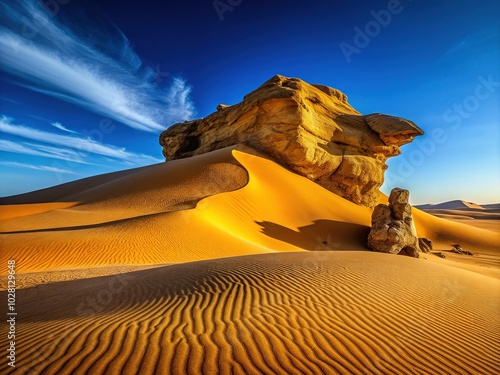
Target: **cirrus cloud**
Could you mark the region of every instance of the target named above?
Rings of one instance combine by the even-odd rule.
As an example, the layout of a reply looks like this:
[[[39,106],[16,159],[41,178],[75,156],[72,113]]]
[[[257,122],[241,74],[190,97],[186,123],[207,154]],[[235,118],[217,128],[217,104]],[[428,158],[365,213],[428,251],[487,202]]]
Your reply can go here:
[[[79,134],[78,132],[71,130],[65,127],[65,126],[58,122],[52,122],[51,125],[60,130],[70,133],[75,134]]]
[[[20,168],[24,168],[42,171],[48,172],[52,172],[66,174],[77,174],[75,172],[60,168],[48,166],[41,165],[37,165],[15,162],[4,162],[0,161],[0,165],[3,165],[9,167]]]
[[[61,146],[65,149],[69,148],[81,152],[117,159],[123,162],[131,162],[135,165],[145,165],[164,161],[149,155],[135,153],[128,151],[124,148],[98,142],[90,138],[72,135],[62,135],[40,130],[26,126],[13,124],[11,119],[5,116],[0,116],[0,131],[10,135],[50,144]],[[4,150],[8,151],[21,153],[22,146],[17,147],[18,152],[12,141],[4,141]],[[38,147],[41,152],[57,154],[53,147]],[[64,151],[60,151],[59,155],[64,154]],[[5,147],[10,147],[10,150],[6,150]]]
[[[167,87],[160,87],[153,71],[145,66],[124,35],[116,28],[81,30],[59,22],[56,16],[43,6],[43,2],[32,0],[20,0],[15,2],[0,2],[0,48],[3,52],[0,56],[0,69],[8,73],[13,82],[36,91],[76,104],[98,114],[111,118],[138,130],[153,132],[165,129],[170,124],[190,119],[194,116],[195,110],[189,96],[191,89],[184,79],[174,76]]]

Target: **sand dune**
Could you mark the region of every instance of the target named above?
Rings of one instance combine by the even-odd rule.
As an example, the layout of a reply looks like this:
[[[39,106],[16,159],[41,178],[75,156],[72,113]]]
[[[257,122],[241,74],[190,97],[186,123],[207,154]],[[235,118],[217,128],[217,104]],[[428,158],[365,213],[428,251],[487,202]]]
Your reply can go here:
[[[461,200],[455,200],[436,204],[432,204],[418,205],[417,208],[424,210],[438,209],[439,210],[460,210],[467,209],[480,210],[484,210],[484,207],[475,203]]]
[[[52,202],[50,203],[36,203],[24,204],[2,205],[0,212],[0,221],[14,218],[32,215],[71,207],[79,203],[77,202]]]
[[[438,217],[479,228],[497,232],[500,232],[500,212],[496,209],[485,209],[481,211],[471,210],[468,211],[464,210],[426,210],[426,212]],[[500,238],[498,242],[500,243]]]
[[[482,206],[463,201],[453,201],[435,205],[422,205],[416,207],[422,210],[437,217],[453,221],[471,226],[496,232],[500,232],[500,205],[498,204],[480,205]],[[500,244],[500,239],[498,239],[498,243]]]
[[[105,221],[111,218],[120,219],[142,215],[182,210],[195,207],[198,201],[209,196],[241,188],[249,181],[247,173],[230,154],[230,148],[201,156],[195,160],[182,160],[96,176],[25,194],[0,199],[2,210],[7,206],[11,211],[17,203],[22,209],[34,203],[57,204],[62,206],[64,201],[68,206],[76,206],[71,210],[64,210],[60,216],[56,213],[30,218],[27,226],[39,223],[40,228],[44,228],[41,223],[50,220],[44,227],[49,227],[53,221],[57,227],[57,220],[67,221],[69,217],[75,216],[75,223],[86,224]],[[26,219],[10,222],[2,222],[2,229],[12,226],[19,228]],[[70,213],[76,211],[76,216]],[[105,218],[100,220],[98,216]]]
[[[496,232],[500,232],[500,219],[496,220],[492,219],[462,219],[459,217],[453,216],[446,217],[450,220],[469,225],[475,227],[492,231]],[[500,242],[500,237],[499,239],[499,244]]]
[[[471,219],[490,220],[500,220],[500,211],[495,209],[487,210],[486,209],[478,211],[479,210],[462,210],[440,209],[433,209],[424,211],[426,212],[439,217],[448,217],[459,216],[465,218]]]
[[[280,251],[293,251],[336,248],[341,249],[366,249],[365,239],[368,231],[370,211],[338,197],[313,183],[288,171],[267,159],[247,153],[225,149],[215,153],[218,163],[236,168],[237,160],[244,165],[250,175],[250,182],[243,188],[229,193],[219,194],[223,189],[206,189],[209,184],[221,185],[225,190],[232,190],[242,186],[249,179],[226,174],[217,176],[208,173],[199,177],[198,171],[213,165],[215,156],[204,156],[153,166],[121,176],[119,183],[115,183],[115,176],[103,184],[102,175],[97,186],[87,186],[83,192],[69,196],[67,191],[64,199],[79,200],[79,206],[1,222],[2,240],[8,250],[1,255],[3,260],[14,255],[19,259],[20,271],[28,272],[61,268],[117,264],[154,264],[173,263],[245,254]],[[165,168],[169,163],[174,172],[183,171],[184,175],[197,176],[199,183],[193,186],[186,182],[187,176],[181,183],[179,198],[174,206],[167,202],[172,196],[172,188],[168,186],[162,189],[151,186],[150,175],[155,175],[157,180],[169,181],[177,176]],[[191,185],[198,196],[192,195],[179,206],[178,202],[188,195]],[[121,201],[114,192],[115,185],[120,185],[123,192]],[[136,195],[129,192],[132,188],[139,191]],[[334,239],[336,232],[345,234]],[[197,208],[189,210],[188,202]],[[201,196],[212,195],[200,202]]]
[[[165,163],[120,173],[100,176],[7,200],[37,201],[47,198],[58,201],[79,202],[76,206],[0,221],[1,234],[0,239],[5,250],[0,256],[1,271],[5,273],[6,261],[14,256],[19,260],[19,273],[90,266],[175,263],[237,255],[284,251],[323,250],[367,250],[366,239],[369,230],[371,210],[354,204],[291,172],[245,147],[238,150],[226,149],[197,157]],[[458,242],[474,251],[498,254],[498,237],[496,233],[441,219],[414,209],[415,222],[419,235],[433,240],[437,248],[448,249],[451,244]]]
[[[21,365],[15,373],[23,374],[30,369],[35,373],[56,374],[112,373],[117,374],[199,374],[203,373],[308,374],[332,373],[353,374],[491,374],[499,372],[498,353],[500,349],[498,308],[499,281],[469,272],[408,258],[364,252],[362,260],[356,252],[304,252],[246,256],[170,266],[120,275],[52,284],[20,290],[18,298],[23,320],[18,329],[20,339],[18,360]]]
[[[452,244],[459,243],[472,251],[485,254],[500,255],[500,244],[498,235],[495,231],[482,228],[473,227],[464,223],[437,217],[414,207],[413,212],[414,221],[419,237],[425,237],[432,240],[435,248],[438,250],[450,248]],[[387,203],[387,196],[381,194],[381,203]]]
[[[0,221],[1,234],[0,239],[6,251],[2,252],[1,258],[6,259],[15,255],[19,262],[19,272],[115,264],[159,264],[207,258],[199,255],[196,249],[201,247],[201,243],[217,236],[217,231],[202,223],[196,232],[199,237],[193,238],[192,234],[196,227],[191,228],[187,225],[192,215],[189,210],[195,207],[200,200],[208,196],[240,188],[248,182],[248,174],[231,156],[231,150],[227,149],[206,155],[194,161],[184,160],[95,177],[16,197],[7,198],[6,201],[37,202],[43,200],[79,202],[68,209],[60,209],[29,216]],[[192,254],[186,254],[184,248],[193,248]],[[208,248],[206,252],[214,257],[218,256]],[[225,243],[230,247],[232,243],[229,238]]]
[[[7,259],[17,259],[17,306],[19,314],[16,374],[34,373],[55,374],[251,373],[306,374],[334,373],[351,374],[498,374],[500,281],[498,233],[439,218],[414,208],[414,219],[419,235],[432,239],[436,249],[444,249],[457,242],[478,253],[473,257],[455,256],[445,260],[429,254],[419,259],[369,252],[366,243],[372,210],[354,204],[293,173],[242,145],[200,156],[91,178],[2,200],[0,271],[5,276]],[[5,355],[0,361],[0,372],[7,372]],[[0,345],[5,346],[6,335],[0,335]]]
[[[500,209],[500,203],[497,203],[493,204],[487,204],[481,206],[484,208],[490,210],[496,210]]]

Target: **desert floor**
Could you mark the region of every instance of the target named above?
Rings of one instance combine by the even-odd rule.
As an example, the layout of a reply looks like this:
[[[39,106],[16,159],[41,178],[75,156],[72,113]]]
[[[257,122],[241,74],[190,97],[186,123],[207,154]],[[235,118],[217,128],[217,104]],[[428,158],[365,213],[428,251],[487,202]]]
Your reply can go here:
[[[238,146],[191,158],[90,178],[3,200],[0,215],[0,264],[2,312],[7,313],[6,273],[8,259],[16,260],[16,369],[8,368],[5,354],[0,360],[0,372],[19,374],[231,374],[491,374],[500,373],[500,230],[498,217],[453,210],[429,213],[414,209],[414,218],[419,236],[433,240],[434,250],[418,259],[371,252],[366,246],[372,210],[356,205],[291,172],[246,147]],[[0,348],[8,348],[6,318],[1,323]],[[453,243],[459,243],[473,255],[454,254],[450,250]]]

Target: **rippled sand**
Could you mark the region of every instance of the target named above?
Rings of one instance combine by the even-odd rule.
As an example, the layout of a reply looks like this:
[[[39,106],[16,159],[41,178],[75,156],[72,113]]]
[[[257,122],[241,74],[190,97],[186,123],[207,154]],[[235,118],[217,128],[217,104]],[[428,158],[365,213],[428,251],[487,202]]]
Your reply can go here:
[[[458,256],[442,259],[430,253],[419,259],[370,252],[366,247],[371,211],[343,199],[246,148],[241,146],[191,158],[91,178],[2,201],[0,270],[4,284],[7,259],[16,259],[18,289],[17,368],[13,373],[82,374],[185,374],[242,373],[259,374],[383,373],[388,374],[491,374],[499,372],[500,292],[498,233],[436,217],[414,209],[414,216],[419,235],[432,239],[437,251],[445,251],[456,241],[476,253],[473,257]],[[9,373],[5,357],[1,357],[0,371]],[[0,346],[7,347],[6,334],[0,335]]]

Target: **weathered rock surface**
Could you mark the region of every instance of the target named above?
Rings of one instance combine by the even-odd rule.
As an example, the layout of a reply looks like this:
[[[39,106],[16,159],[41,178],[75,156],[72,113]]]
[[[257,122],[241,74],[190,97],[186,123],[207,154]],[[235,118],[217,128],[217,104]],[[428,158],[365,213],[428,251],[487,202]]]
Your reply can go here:
[[[372,226],[368,238],[368,246],[375,251],[396,254],[402,254],[418,258],[420,250],[419,247],[419,241],[413,221],[411,206],[409,203],[409,191],[404,189],[396,188],[391,191],[389,199],[389,205],[381,204],[377,205],[374,210],[372,216]]]
[[[463,247],[459,244],[454,244],[453,243],[451,252],[458,254],[465,255],[473,255],[473,253],[467,250],[464,250]]]
[[[421,237],[423,238],[418,238],[419,249],[423,252],[425,253],[429,253],[433,248],[433,245],[431,240]]]
[[[254,91],[245,96],[242,102],[233,106],[219,105],[216,112],[205,118],[174,125],[161,134],[160,143],[163,147],[163,153],[167,160],[189,157],[240,143],[244,143],[264,153],[295,172],[316,182],[331,191],[357,204],[373,207],[378,203],[379,189],[383,181],[387,158],[400,154],[399,146],[411,142],[415,136],[422,135],[423,131],[410,121],[396,117],[378,114],[363,116],[348,104],[346,95],[338,90],[322,85],[311,85],[299,79],[275,76]]]

